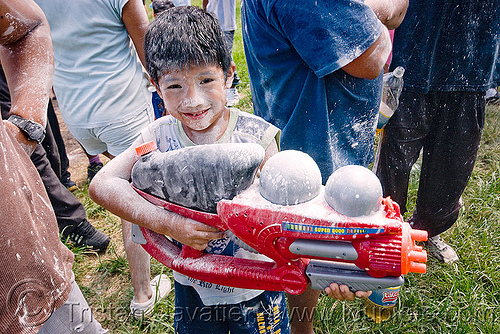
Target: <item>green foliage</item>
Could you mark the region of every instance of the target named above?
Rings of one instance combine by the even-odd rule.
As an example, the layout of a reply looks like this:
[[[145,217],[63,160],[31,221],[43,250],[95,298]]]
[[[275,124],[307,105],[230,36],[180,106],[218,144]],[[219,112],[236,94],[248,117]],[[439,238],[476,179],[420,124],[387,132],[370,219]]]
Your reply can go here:
[[[488,106],[486,122],[481,146],[473,174],[463,197],[464,207],[456,224],[443,235],[443,239],[455,248],[460,258],[458,263],[448,266],[429,257],[427,274],[408,274],[394,313],[388,321],[376,324],[365,316],[363,310],[363,301],[339,302],[322,295],[315,311],[315,333],[500,333],[500,223],[500,106]],[[92,308],[97,319],[114,333],[173,333],[174,293],[157,305],[157,311],[149,320],[137,321],[129,316],[128,306],[133,296],[128,266],[122,244],[119,219],[98,206],[88,198],[87,186],[77,192],[78,197],[84,204],[89,217],[99,228],[112,236],[112,243],[106,255],[98,257],[80,248],[72,248],[76,255],[74,267],[77,279]],[[243,96],[238,107],[251,113],[252,107],[240,27],[236,33],[233,54],[242,83],[238,88]],[[408,211],[413,209],[418,185],[419,168],[417,164],[412,173],[409,192]],[[152,259],[152,276],[164,271],[172,278],[172,271]],[[196,0],[192,4],[201,5],[201,0]]]

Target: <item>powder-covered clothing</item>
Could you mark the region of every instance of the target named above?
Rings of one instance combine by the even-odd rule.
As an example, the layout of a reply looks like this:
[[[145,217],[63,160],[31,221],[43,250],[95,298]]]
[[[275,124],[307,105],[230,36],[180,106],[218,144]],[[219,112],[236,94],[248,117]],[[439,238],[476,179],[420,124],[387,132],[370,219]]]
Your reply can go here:
[[[453,226],[459,216],[462,203],[462,195],[471,176],[479,147],[485,119],[485,93],[489,87],[498,85],[500,78],[500,0],[411,0],[404,21],[395,31],[392,66],[405,66],[404,85],[400,98],[400,104],[386,126],[379,145],[379,158],[374,168],[382,184],[385,196],[389,196],[400,204],[403,214],[406,210],[408,186],[413,165],[423,151],[416,206],[409,220],[413,228],[427,230],[430,237],[440,234]]]
[[[228,127],[222,136],[216,143],[257,143],[266,149],[273,140],[279,141],[280,130],[260,118],[231,107]],[[175,272],[173,278],[182,285],[191,286],[197,291],[204,305],[229,304],[235,304],[252,299],[262,293],[262,290],[253,290],[222,286],[197,280]],[[182,127],[182,123],[171,116],[164,116],[143,129],[141,135],[144,142],[155,141],[159,150],[165,152],[195,145],[187,136]],[[249,252],[239,247],[227,238],[210,241],[206,250],[208,253],[234,256],[244,258],[254,258],[269,261],[267,257]]]
[[[295,149],[308,153],[317,163],[320,168],[324,182],[334,170],[346,164],[366,165],[372,161],[376,121],[381,95],[381,76],[375,80],[360,79],[347,74],[341,68],[355,59],[370,47],[381,35],[383,26],[370,8],[360,1],[342,0],[310,0],[300,1],[244,0],[242,6],[242,23],[244,44],[250,79],[255,114],[262,117],[282,130],[282,149]]]
[[[56,219],[43,184],[31,160],[7,129],[4,123],[0,121],[0,187],[2,191],[2,199],[0,203],[0,254],[3,268],[0,281],[0,333],[37,333],[40,326],[49,318],[53,311],[61,306],[69,296],[71,288],[73,253],[61,243]]]
[[[122,10],[129,0],[81,0],[75,1],[53,0],[36,0],[35,2],[43,9],[49,23],[54,47],[54,57],[55,69],[53,85],[64,121],[68,125],[91,128],[106,125],[114,121],[127,119],[144,110],[151,104],[151,94],[148,90],[148,81],[143,71],[122,19]]]
[[[500,0],[454,0],[450,1],[436,0],[410,1],[406,16],[403,22],[395,31],[393,51],[393,58],[391,68],[402,66],[406,69],[404,77],[405,90],[424,94],[430,91],[454,91],[485,92],[491,87],[497,87],[500,83]]]

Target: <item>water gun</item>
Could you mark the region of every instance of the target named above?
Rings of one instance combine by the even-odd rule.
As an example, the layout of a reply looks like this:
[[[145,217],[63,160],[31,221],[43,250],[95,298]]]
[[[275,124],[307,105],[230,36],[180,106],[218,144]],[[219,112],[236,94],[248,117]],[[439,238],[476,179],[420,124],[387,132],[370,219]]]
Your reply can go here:
[[[153,257],[173,270],[199,280],[232,287],[277,291],[300,295],[310,283],[312,288],[322,290],[331,283],[346,284],[353,291],[366,291],[401,285],[409,272],[425,273],[427,253],[414,242],[427,240],[427,232],[413,229],[402,218],[398,205],[389,198],[380,198],[374,213],[353,218],[340,213],[331,207],[332,195],[328,190],[336,188],[321,185],[321,175],[316,182],[306,172],[302,182],[295,177],[289,182],[283,179],[284,175],[273,174],[274,170],[285,162],[279,157],[285,151],[278,153],[265,163],[260,179],[254,178],[264,158],[264,150],[257,144],[219,144],[190,147],[164,153],[154,150],[154,143],[151,148],[138,147],[138,154],[143,155],[134,166],[132,173],[132,187],[149,202],[166,209],[225,231],[242,248],[265,255],[269,259],[261,260],[204,253],[185,246],[180,247],[167,237],[142,227],[133,229],[134,238]],[[262,189],[263,180],[271,180],[275,188],[268,193]],[[279,200],[283,194],[291,200]],[[300,161],[295,161],[294,165],[302,166]],[[355,211],[363,205],[355,205]],[[274,196],[275,202],[268,200]]]

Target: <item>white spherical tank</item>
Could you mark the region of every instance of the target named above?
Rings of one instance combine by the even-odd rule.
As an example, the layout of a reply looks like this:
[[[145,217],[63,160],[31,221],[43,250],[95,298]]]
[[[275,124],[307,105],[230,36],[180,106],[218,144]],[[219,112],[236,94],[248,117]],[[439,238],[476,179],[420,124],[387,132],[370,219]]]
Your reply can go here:
[[[349,165],[338,169],[329,177],[325,187],[325,200],[333,209],[342,214],[351,217],[356,217],[369,215],[379,210],[383,194],[381,183],[375,174],[370,170],[362,166],[353,165]]]
[[[321,189],[321,173],[315,161],[308,154],[295,150],[286,150],[278,153],[271,157],[266,163],[262,169],[260,177],[259,190],[261,195],[272,203],[282,205],[293,205],[302,203],[310,200],[318,195]]]

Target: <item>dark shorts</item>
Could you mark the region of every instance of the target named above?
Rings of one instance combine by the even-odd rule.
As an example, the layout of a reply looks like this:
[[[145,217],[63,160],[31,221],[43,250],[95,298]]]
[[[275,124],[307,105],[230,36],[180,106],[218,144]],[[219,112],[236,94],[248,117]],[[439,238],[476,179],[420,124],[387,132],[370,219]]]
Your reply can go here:
[[[176,333],[211,334],[209,333],[218,334],[231,332],[231,334],[246,333],[266,333],[285,334],[289,333],[289,321],[287,311],[285,295],[281,292],[266,291],[251,300],[235,304],[216,305],[208,306],[204,305],[196,291],[192,287],[181,285],[175,281],[175,306],[174,325]]]

